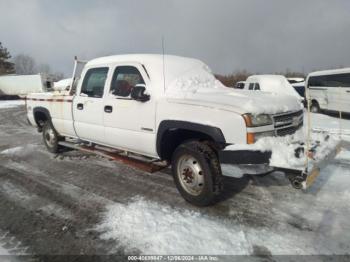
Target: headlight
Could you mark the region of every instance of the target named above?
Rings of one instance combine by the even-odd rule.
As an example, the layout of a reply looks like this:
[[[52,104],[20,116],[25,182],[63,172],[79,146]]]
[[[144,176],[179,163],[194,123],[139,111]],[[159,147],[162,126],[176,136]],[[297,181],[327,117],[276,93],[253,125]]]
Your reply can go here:
[[[255,127],[269,125],[273,124],[271,116],[267,114],[254,115],[248,114],[243,115],[243,116],[245,120],[247,127]]]

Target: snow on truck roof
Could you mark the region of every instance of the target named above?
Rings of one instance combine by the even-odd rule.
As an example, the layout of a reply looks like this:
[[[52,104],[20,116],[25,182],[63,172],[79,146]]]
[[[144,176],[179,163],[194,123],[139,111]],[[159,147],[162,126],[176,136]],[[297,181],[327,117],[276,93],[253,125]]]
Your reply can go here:
[[[199,60],[191,58],[171,55],[153,54],[127,54],[125,55],[117,55],[93,59],[86,64],[87,67],[91,67],[116,64],[120,63],[124,64],[131,63],[138,63],[144,66],[152,82],[156,82],[161,85],[165,82],[166,87],[176,84],[178,84],[178,80],[186,76],[206,76],[206,78],[214,78],[208,66]]]
[[[90,60],[87,64],[87,65],[92,66],[105,64],[109,64],[121,62],[136,62],[148,64],[159,64],[159,63],[163,64],[163,57],[166,62],[171,63],[175,63],[194,62],[199,64],[200,62],[202,65],[202,62],[196,59],[178,56],[171,55],[153,54],[126,54],[122,55],[117,55],[102,57]]]

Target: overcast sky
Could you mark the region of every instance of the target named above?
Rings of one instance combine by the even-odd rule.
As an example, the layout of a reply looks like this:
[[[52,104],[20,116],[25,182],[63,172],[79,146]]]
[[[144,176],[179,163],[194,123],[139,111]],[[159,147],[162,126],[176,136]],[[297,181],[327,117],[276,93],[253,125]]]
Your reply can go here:
[[[244,69],[254,72],[266,73],[289,70],[308,72],[315,69],[323,69],[341,66],[350,66],[350,0],[286,0],[175,0],[171,1],[163,0],[59,0],[0,0],[0,40],[10,51],[14,55],[21,53],[31,55],[40,63],[47,63],[56,71],[64,72],[68,77],[71,73],[74,54],[83,59],[89,59],[104,55],[130,53],[161,53],[161,39],[164,35],[166,53],[198,58],[208,64],[214,72],[223,74]]]

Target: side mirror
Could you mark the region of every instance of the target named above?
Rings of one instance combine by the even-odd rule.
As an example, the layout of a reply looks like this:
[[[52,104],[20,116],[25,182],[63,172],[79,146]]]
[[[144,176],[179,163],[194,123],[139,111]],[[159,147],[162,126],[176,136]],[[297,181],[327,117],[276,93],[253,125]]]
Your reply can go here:
[[[131,94],[131,98],[137,101],[144,102],[150,100],[150,96],[149,94],[145,94],[146,88],[147,87],[143,84],[138,84],[132,89]]]

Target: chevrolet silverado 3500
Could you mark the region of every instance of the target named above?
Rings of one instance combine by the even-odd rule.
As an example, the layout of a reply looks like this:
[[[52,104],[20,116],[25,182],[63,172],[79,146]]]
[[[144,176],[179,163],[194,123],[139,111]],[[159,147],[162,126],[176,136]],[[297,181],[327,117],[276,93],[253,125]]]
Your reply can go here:
[[[26,97],[27,116],[30,123],[43,133],[43,141],[49,151],[54,153],[58,152],[61,146],[60,142],[66,139],[72,139],[120,150],[152,159],[165,161],[171,164],[175,184],[182,196],[190,203],[201,206],[209,205],[215,202],[223,189],[223,176],[231,176],[224,171],[230,166],[245,173],[267,172],[272,170],[269,164],[272,152],[251,147],[257,140],[267,137],[276,138],[293,134],[303,126],[303,107],[295,97],[230,89],[218,82],[205,64],[195,59],[166,55],[134,55],[113,56],[94,59],[85,64],[80,77],[75,74],[69,91],[31,94]],[[232,145],[238,147],[231,150]]]

